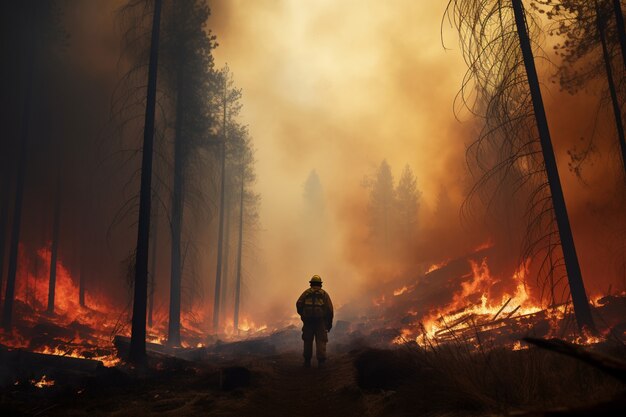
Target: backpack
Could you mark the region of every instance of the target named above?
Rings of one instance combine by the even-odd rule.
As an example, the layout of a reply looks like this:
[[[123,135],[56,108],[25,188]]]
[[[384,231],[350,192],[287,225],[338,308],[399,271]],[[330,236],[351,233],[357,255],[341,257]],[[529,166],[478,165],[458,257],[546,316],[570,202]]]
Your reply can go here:
[[[325,297],[325,292],[321,289],[308,289],[306,296],[305,294],[304,305],[302,314],[302,318],[323,318],[326,312]]]

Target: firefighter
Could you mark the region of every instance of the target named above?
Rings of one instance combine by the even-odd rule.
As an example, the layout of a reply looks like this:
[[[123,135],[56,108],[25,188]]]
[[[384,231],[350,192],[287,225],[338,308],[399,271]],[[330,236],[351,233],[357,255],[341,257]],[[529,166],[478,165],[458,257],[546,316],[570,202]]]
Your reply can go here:
[[[310,288],[303,292],[297,301],[296,305],[297,311],[303,321],[302,336],[304,343],[304,350],[303,354],[305,367],[310,367],[311,363],[313,344],[314,338],[316,343],[316,354],[318,366],[322,367],[326,359],[326,346],[328,339],[328,332],[332,329],[333,316],[334,312],[331,300],[327,292],[322,289],[322,280],[319,275],[315,275],[309,280]]]

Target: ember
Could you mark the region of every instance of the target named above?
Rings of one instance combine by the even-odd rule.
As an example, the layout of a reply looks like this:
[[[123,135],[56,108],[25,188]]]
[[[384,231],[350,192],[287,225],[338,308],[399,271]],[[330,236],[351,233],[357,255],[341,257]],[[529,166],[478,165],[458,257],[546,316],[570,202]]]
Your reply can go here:
[[[30,383],[34,386],[38,388],[43,388],[50,387],[55,385],[55,381],[53,380],[47,379],[46,375],[44,375],[38,380],[30,380]]]

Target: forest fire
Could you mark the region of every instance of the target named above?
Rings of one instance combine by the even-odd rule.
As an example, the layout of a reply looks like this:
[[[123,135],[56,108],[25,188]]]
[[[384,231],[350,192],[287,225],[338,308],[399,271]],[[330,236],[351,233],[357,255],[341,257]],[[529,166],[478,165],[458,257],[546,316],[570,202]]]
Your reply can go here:
[[[606,325],[599,334],[579,333],[573,322],[572,304],[568,303],[545,307],[539,304],[531,293],[527,281],[531,259],[527,260],[516,268],[510,278],[492,276],[485,251],[490,248],[483,248],[476,258],[453,262],[452,270],[448,271],[445,265],[426,273],[415,287],[405,286],[393,291],[395,298],[407,298],[405,300],[384,304],[384,293],[375,308],[382,308],[385,316],[396,315],[392,322],[399,323],[398,335],[391,342],[395,344],[415,343],[424,348],[434,345],[462,343],[482,349],[506,346],[513,350],[527,349],[520,339],[529,335],[538,335],[544,337],[560,337],[580,345],[589,345],[604,342],[612,326],[621,322],[620,316],[612,308],[622,311],[619,305],[624,304],[619,297],[614,300],[615,307],[603,308],[608,299],[600,297],[595,305],[597,313],[602,312]],[[456,290],[452,287],[449,301],[425,310],[419,306],[430,302],[419,292],[429,292],[429,285],[446,286],[442,284],[429,284],[429,278],[434,271],[438,271],[438,278],[460,276],[454,279],[458,286]],[[496,284],[503,282],[509,283],[496,291]],[[460,267],[465,261],[469,271]],[[405,304],[409,306],[408,310],[400,310]]]
[[[8,0],[0,2],[2,62],[0,160],[0,415],[302,416],[509,415],[622,415],[626,405],[626,219],[624,109],[626,101],[626,34],[624,0],[456,0],[425,2],[258,0],[253,2],[200,0],[110,0],[74,1]]]
[[[127,324],[127,311],[109,302],[105,297],[87,293],[85,299],[85,305],[80,305],[78,284],[60,260],[57,265],[54,306],[53,313],[48,312],[47,304],[49,295],[48,286],[51,252],[48,246],[37,250],[35,259],[29,259],[22,253],[20,260],[19,278],[15,298],[19,314],[14,329],[8,333],[4,331],[0,332],[0,344],[13,349],[25,349],[32,352],[63,357],[87,359],[102,362],[103,366],[111,367],[120,364],[121,360],[113,343],[114,336],[130,336],[130,330]],[[181,318],[181,333],[183,337],[181,344],[183,348],[199,347],[206,343],[206,333],[202,329],[201,311],[184,311]],[[151,343],[163,345],[167,345],[167,316],[158,310],[154,315],[155,325],[150,328],[146,340]],[[264,330],[245,319],[242,325],[245,335]],[[238,333],[232,333],[227,336],[233,339],[241,337]]]

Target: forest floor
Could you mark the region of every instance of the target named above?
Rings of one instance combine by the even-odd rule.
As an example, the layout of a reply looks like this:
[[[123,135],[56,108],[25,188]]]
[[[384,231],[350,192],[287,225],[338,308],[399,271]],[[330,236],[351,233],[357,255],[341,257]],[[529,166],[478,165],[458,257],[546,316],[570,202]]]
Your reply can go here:
[[[162,370],[143,377],[130,377],[120,374],[112,374],[91,382],[84,387],[67,387],[57,386],[41,389],[32,387],[5,389],[2,395],[1,415],[46,416],[267,416],[335,416],[368,415],[361,393],[354,381],[354,369],[351,358],[347,355],[342,355],[328,362],[325,368],[304,368],[301,357],[294,352],[275,356],[243,359],[236,364],[251,371],[249,385],[227,390],[220,388],[220,368],[179,363],[174,369]],[[224,362],[221,367],[234,366],[234,362]]]
[[[108,369],[99,376],[75,382],[60,382],[51,387],[37,388],[30,384],[20,384],[0,389],[0,415],[7,416],[253,416],[360,416],[367,417],[390,416],[434,416],[541,415],[548,415],[527,410],[562,408],[593,404],[623,398],[624,385],[573,359],[535,349],[519,352],[501,350],[487,356],[460,355],[455,351],[440,351],[426,358],[409,349],[389,350],[365,348],[346,352],[336,352],[323,368],[303,368],[302,358],[297,352],[223,359],[213,363],[196,363],[167,358],[155,364],[149,372],[141,374],[131,370]],[[610,407],[607,415],[619,415]],[[597,415],[584,413],[562,415]],[[534,368],[543,369],[544,376]],[[234,379],[228,376],[234,371]]]

